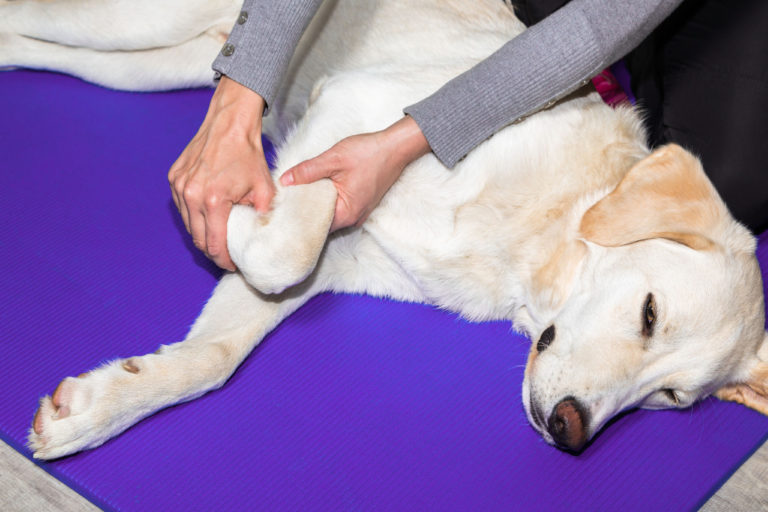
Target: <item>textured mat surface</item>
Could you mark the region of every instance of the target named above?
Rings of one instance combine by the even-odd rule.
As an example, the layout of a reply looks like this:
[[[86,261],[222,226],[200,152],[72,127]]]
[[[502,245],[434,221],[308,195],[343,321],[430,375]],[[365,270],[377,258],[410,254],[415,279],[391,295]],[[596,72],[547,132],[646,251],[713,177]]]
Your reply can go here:
[[[686,411],[632,412],[618,419],[578,458],[545,445],[526,423],[520,400],[520,387],[528,342],[503,323],[471,324],[429,307],[350,296],[323,295],[311,301],[271,334],[221,390],[156,414],[99,448],[41,465],[100,506],[122,510],[609,510],[686,510],[701,504],[767,435],[768,419],[737,405],[708,400]],[[39,396],[51,392],[62,377],[79,373],[112,358],[138,355],[182,338],[215,284],[217,272],[192,248],[170,200],[165,172],[201,122],[211,91],[189,91],[160,94],[131,94],[108,91],[56,74],[15,71],[0,74],[0,194],[3,219],[0,223],[0,436],[21,451]],[[768,265],[768,238],[762,237],[761,258]]]

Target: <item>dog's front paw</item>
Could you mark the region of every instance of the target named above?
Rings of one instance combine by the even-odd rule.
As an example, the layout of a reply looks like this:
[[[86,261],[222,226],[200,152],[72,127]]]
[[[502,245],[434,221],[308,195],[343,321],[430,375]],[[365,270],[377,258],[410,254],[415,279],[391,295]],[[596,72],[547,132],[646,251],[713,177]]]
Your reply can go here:
[[[76,378],[68,377],[61,381],[52,396],[44,396],[34,417],[28,438],[28,446],[33,452],[34,457],[40,459],[53,459],[74,453],[81,450],[98,446],[127,428],[141,417],[130,405],[123,402],[120,391],[121,381],[129,377],[138,367],[130,360],[108,364]]]

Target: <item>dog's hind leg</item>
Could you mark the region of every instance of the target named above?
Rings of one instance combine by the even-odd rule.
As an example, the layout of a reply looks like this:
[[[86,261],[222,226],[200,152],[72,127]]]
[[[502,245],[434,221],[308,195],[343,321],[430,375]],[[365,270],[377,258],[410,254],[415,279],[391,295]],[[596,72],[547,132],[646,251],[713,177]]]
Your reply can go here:
[[[17,35],[0,33],[0,67],[19,67],[57,71],[72,75],[93,83],[118,90],[147,91],[165,90],[189,87],[213,86],[213,72],[210,66],[220,48],[220,43],[217,38],[209,34],[204,34],[177,46],[138,51],[114,52],[64,46]]]
[[[0,3],[0,32],[21,35],[74,47],[84,47],[101,50],[137,50],[177,45],[194,38],[214,27],[220,27],[225,38],[228,29],[233,25],[241,2],[233,0],[199,0],[195,1],[179,0],[135,0],[129,1],[107,0],[17,0]]]

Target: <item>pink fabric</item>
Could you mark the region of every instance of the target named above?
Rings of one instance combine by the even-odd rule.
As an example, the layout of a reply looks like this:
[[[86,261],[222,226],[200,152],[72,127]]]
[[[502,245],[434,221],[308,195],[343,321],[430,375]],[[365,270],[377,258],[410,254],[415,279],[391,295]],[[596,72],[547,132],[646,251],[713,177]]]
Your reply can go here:
[[[606,104],[615,107],[621,104],[630,103],[629,98],[623,89],[616,77],[610,69],[605,69],[599,74],[592,78],[592,82]]]

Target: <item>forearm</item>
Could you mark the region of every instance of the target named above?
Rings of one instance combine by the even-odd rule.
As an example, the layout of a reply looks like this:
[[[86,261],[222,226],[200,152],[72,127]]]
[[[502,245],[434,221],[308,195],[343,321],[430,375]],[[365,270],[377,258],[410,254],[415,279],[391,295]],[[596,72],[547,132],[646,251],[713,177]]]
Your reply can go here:
[[[545,107],[578,87],[639,44],[682,0],[572,0],[569,4],[507,43],[495,53],[468,71],[448,83],[430,97],[404,109],[418,124],[436,155],[445,165],[451,167],[478,144],[507,125]]]
[[[259,94],[266,102],[268,108],[273,102],[299,40],[323,0],[245,0],[241,11],[247,14],[238,18],[225,45],[213,64],[213,69]]]

